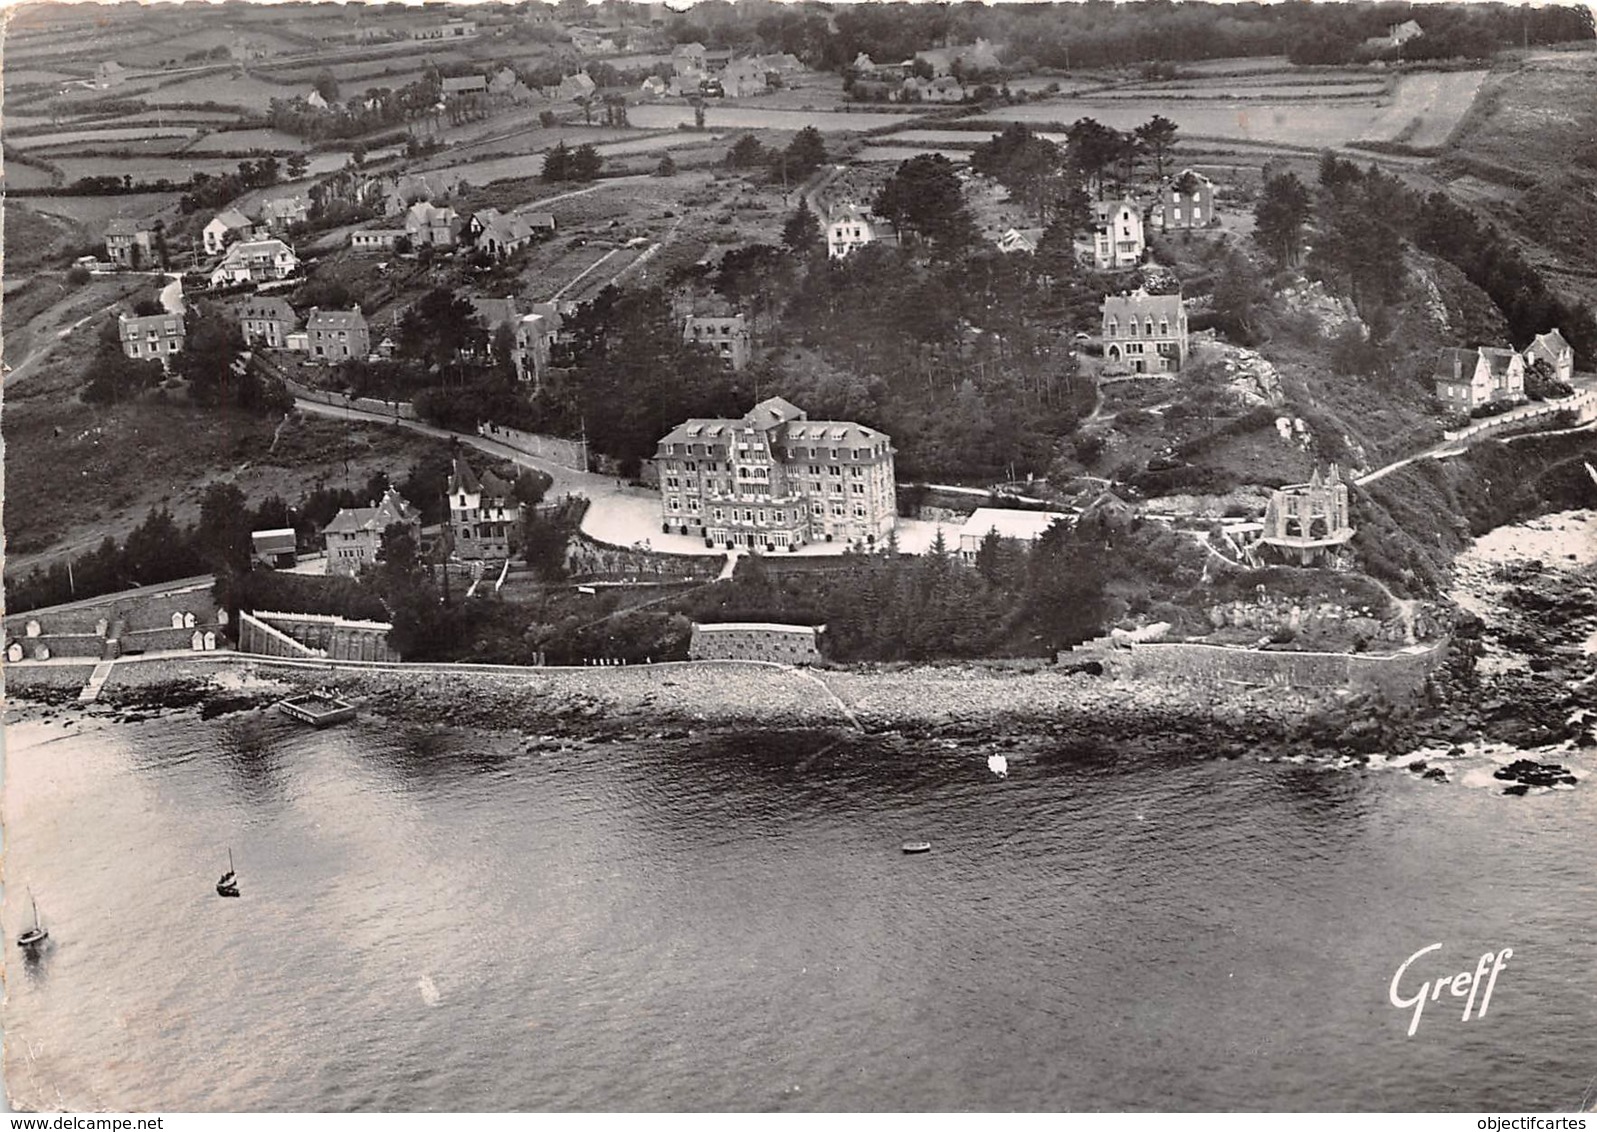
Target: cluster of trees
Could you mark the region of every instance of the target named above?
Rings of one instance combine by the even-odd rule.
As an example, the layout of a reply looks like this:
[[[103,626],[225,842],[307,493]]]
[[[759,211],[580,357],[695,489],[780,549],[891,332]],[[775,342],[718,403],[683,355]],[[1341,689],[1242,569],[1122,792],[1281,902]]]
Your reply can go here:
[[[745,10],[732,5],[698,6],[676,19],[669,29],[675,40],[750,51],[791,52],[811,66],[842,71],[862,52],[877,60],[913,59],[919,51],[983,39],[1005,45],[1000,58],[1016,71],[1038,67],[1065,69],[1129,65],[1149,61],[1176,62],[1312,51],[1302,62],[1341,62],[1358,44],[1415,15],[1409,3],[1270,6],[1242,3],[1189,6],[1158,3],[1063,5],[934,6],[900,2],[850,6],[835,10],[800,4],[772,13],[767,5]],[[1403,58],[1477,57],[1502,47],[1592,39],[1594,22],[1588,9],[1549,6],[1534,8],[1496,3],[1427,7],[1420,19],[1426,35],[1405,45]]]
[[[541,177],[544,182],[591,182],[599,177],[603,166],[603,159],[592,144],[584,143],[574,148],[568,147],[563,140],[545,154]]]
[[[293,397],[279,379],[244,363],[246,345],[239,322],[228,309],[218,304],[201,302],[190,305],[184,317],[185,336],[183,349],[168,361],[173,375],[186,381],[190,400],[202,406],[240,409],[247,412],[270,416],[281,415],[293,408]]]
[[[13,610],[33,609],[238,566],[247,570],[251,554],[250,531],[257,529],[277,529],[289,526],[287,506],[275,496],[251,510],[237,487],[226,484],[211,484],[202,497],[198,522],[180,525],[165,506],[150,509],[143,521],[120,543],[108,535],[95,550],[33,571],[6,585],[8,601]]]
[[[823,139],[818,129],[808,126],[797,132],[785,148],[767,148],[752,134],[743,134],[728,152],[724,161],[728,168],[743,170],[765,168],[769,170],[773,179],[802,179],[830,160]]]
[[[270,100],[266,115],[268,125],[299,137],[314,139],[352,138],[437,115],[442,91],[442,75],[436,66],[429,64],[420,78],[397,88],[383,87],[369,88],[341,103],[337,81],[330,72],[323,72],[314,83],[315,90],[329,105],[325,108],[317,107],[300,98]]]
[[[1522,342],[1557,325],[1582,357],[1597,355],[1597,320],[1588,308],[1555,295],[1509,237],[1439,191],[1424,196],[1372,165],[1365,169],[1327,152],[1321,159],[1316,186],[1312,189],[1290,173],[1268,177],[1255,211],[1257,240],[1282,265],[1296,264],[1308,231],[1313,230],[1313,248],[1304,266],[1352,297],[1366,319],[1378,328],[1390,325],[1388,309],[1402,297],[1404,282],[1402,248],[1404,240],[1453,264],[1488,295],[1504,315],[1514,341]]]
[[[247,191],[274,185],[282,178],[282,168],[277,158],[269,156],[258,159],[241,161],[237,173],[210,174],[196,171],[191,177],[187,189],[180,198],[180,209],[185,214],[221,208]]]

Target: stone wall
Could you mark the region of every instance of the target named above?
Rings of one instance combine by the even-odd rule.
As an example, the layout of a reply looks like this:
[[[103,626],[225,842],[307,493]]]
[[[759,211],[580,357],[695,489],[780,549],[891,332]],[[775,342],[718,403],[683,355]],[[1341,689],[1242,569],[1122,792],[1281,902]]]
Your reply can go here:
[[[1142,643],[1112,648],[1096,642],[1089,646],[1058,654],[1060,664],[1077,664],[1097,660],[1106,675],[1121,679],[1177,680],[1196,683],[1274,685],[1298,688],[1347,688],[1396,695],[1412,694],[1422,688],[1427,674],[1441,662],[1446,642],[1380,654],[1322,653],[1281,650],[1257,650],[1192,643]]]
[[[671,580],[711,580],[719,575],[725,564],[725,557],[718,555],[680,555],[606,544],[578,530],[568,545],[567,564],[573,581],[614,580],[666,581]]]
[[[725,625],[701,625],[696,623],[693,627],[689,656],[691,660],[749,660],[791,664],[814,664],[822,659],[818,647],[818,629],[808,626],[749,624]]]
[[[241,624],[240,649],[262,655],[293,657],[311,656],[337,660],[395,662],[401,659],[388,645],[388,634],[393,626],[386,623],[347,620],[339,616],[257,611]]]
[[[1217,630],[1229,628],[1256,630],[1262,634],[1286,631],[1309,638],[1323,635],[1345,640],[1349,634],[1371,641],[1385,641],[1401,644],[1415,643],[1409,637],[1410,624],[1384,610],[1348,606],[1325,599],[1265,598],[1252,601],[1235,601],[1211,606],[1207,612],[1208,620]],[[1422,608],[1415,608],[1412,621],[1413,638],[1424,641],[1439,630],[1431,614]]]
[[[366,397],[347,398],[342,394],[331,391],[311,388],[279,374],[286,388],[295,397],[339,408],[347,408],[380,415],[399,420],[416,420],[420,417],[410,402],[398,401],[386,401]]]
[[[77,657],[107,659],[126,652],[189,648],[194,631],[221,633],[226,624],[226,612],[219,609],[212,595],[209,581],[158,593],[113,594],[66,608],[46,608],[5,617],[6,656],[17,657],[13,645],[21,649],[21,659],[43,659],[47,657]]]
[[[577,471],[587,471],[587,456],[584,442],[531,433],[489,423],[478,425],[478,435],[485,439],[493,440],[526,455]]]

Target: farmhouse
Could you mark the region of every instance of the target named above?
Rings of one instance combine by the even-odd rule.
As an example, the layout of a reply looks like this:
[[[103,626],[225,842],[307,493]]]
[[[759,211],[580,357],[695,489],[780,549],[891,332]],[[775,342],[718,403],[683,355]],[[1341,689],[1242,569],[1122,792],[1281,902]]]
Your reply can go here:
[[[657,75],[649,75],[640,86],[641,93],[646,97],[655,98],[663,97],[671,90],[671,84],[663,78]]]
[[[323,311],[313,307],[308,314],[306,326],[309,352],[313,358],[334,361],[367,357],[370,353],[369,329],[364,317],[358,308],[348,311]]]
[[[596,83],[584,70],[576,74],[564,77],[556,88],[553,98],[559,101],[580,101],[593,96],[597,88]]]
[[[891,234],[891,226],[850,202],[832,212],[827,228],[827,242],[829,258],[843,258],[856,249]]]
[[[489,84],[488,91],[489,96],[498,102],[508,102],[519,105],[532,101],[539,96],[524,84],[512,69],[505,67],[500,70]]]
[[[768,78],[766,68],[755,58],[746,58],[731,61],[719,77],[724,93],[730,97],[746,97],[765,93],[768,89]]]
[[[229,208],[220,212],[204,226],[202,235],[203,247],[208,255],[219,255],[230,241],[249,239],[256,231],[256,222],[237,209]]]
[[[488,80],[484,75],[477,74],[463,76],[447,77],[442,80],[441,93],[445,100],[454,100],[466,102],[474,102],[486,98],[488,91]]]
[[[1102,306],[1102,333],[1106,363],[1119,363],[1134,373],[1165,373],[1180,371],[1188,350],[1188,321],[1184,301],[1180,295],[1152,295],[1140,288],[1130,294],[1105,297]]]
[[[772,623],[729,622],[710,624],[693,623],[689,651],[689,660],[743,660],[795,665],[816,663],[822,660],[817,643],[826,626],[810,626]]]
[[[152,232],[129,219],[117,218],[109,221],[106,231],[105,245],[108,259],[117,265],[130,268],[140,268],[149,265],[152,260]]]
[[[147,360],[152,358],[160,360],[165,364],[168,356],[181,352],[185,334],[184,320],[182,314],[164,314],[141,316],[119,315],[118,322],[119,337],[125,356],[131,359]]]
[[[503,258],[526,246],[532,239],[535,233],[533,225],[525,218],[518,216],[506,216],[496,209],[490,208],[474,213],[464,227],[467,235],[478,249],[485,251],[496,258]]]
[[[303,196],[294,196],[269,198],[259,202],[260,223],[271,231],[281,231],[292,225],[305,223],[309,215],[309,204]]]
[[[240,310],[240,320],[243,334],[247,344],[277,349],[286,348],[288,335],[295,329],[297,320],[293,310],[284,299],[271,297],[256,297],[244,303]]]
[[[1387,39],[1391,46],[1401,46],[1409,41],[1424,36],[1424,29],[1413,19],[1388,26]]]
[[[1515,400],[1524,397],[1524,357],[1511,349],[1482,346],[1475,349],[1445,348],[1441,350],[1433,374],[1436,396],[1446,410],[1465,412],[1494,402]]]
[[[659,441],[656,458],[661,478],[663,530],[698,534],[714,547],[793,550],[820,539],[870,547],[891,534],[896,520],[894,453],[889,436],[852,421],[808,421],[805,412],[781,398],[769,398],[740,419],[695,419],[684,422]]]
[[[453,247],[462,226],[459,216],[452,207],[437,207],[429,201],[418,201],[406,211],[405,229],[415,247],[430,246]]]
[[[1209,179],[1190,170],[1184,170],[1175,176],[1170,178],[1160,187],[1158,199],[1154,206],[1154,219],[1162,231],[1202,228],[1215,220],[1214,203],[1214,186]]]
[[[213,287],[246,282],[267,282],[286,278],[298,269],[299,261],[293,250],[281,240],[270,239],[237,243],[229,246],[223,260],[211,273],[210,282]]]
[[[421,532],[421,515],[390,486],[379,502],[368,508],[342,508],[323,531],[328,574],[355,576],[367,565],[376,562],[383,534],[389,527],[396,524],[409,529],[419,544]]]
[[[977,508],[961,527],[958,551],[961,559],[968,563],[974,563],[983,544],[988,537],[994,536],[1006,542],[1027,544],[1035,542],[1058,521],[1069,521],[1069,516],[1056,512],[1041,511],[1037,512],[998,508]]]
[[[515,500],[510,486],[488,470],[478,477],[463,458],[456,455],[448,488],[451,535],[453,539],[455,556],[465,561],[507,559],[510,554],[510,538],[512,529],[521,519],[521,505]]]
[[[1134,267],[1140,262],[1145,248],[1143,225],[1141,212],[1135,202],[1129,199],[1095,202],[1093,258],[1097,267],[1104,270]]]
[[[615,54],[620,50],[613,38],[593,29],[581,27],[571,28],[569,35],[572,46],[580,55],[600,55]]]
[[[1527,368],[1539,360],[1544,362],[1551,368],[1556,379],[1567,383],[1572,379],[1575,368],[1574,352],[1557,327],[1550,331],[1536,336],[1524,352],[1524,358]]]
[[[750,333],[744,314],[732,316],[690,316],[685,320],[683,332],[684,341],[701,343],[712,349],[735,371],[741,371],[746,367],[750,358]]]

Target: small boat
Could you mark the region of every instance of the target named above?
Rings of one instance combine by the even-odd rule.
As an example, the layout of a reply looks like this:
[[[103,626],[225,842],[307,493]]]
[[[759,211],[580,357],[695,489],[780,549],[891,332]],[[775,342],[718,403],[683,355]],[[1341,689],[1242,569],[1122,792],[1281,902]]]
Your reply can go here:
[[[315,692],[292,697],[279,702],[280,710],[294,718],[318,728],[341,722],[356,719],[356,709],[353,704],[324,688]]]
[[[240,895],[230,847],[228,851],[229,863],[229,868],[216,883],[216,890],[219,896],[226,897],[236,897]]]
[[[903,853],[908,854],[919,854],[929,852],[931,848],[930,842],[920,841],[915,842],[907,842],[903,844],[902,849]]]
[[[989,770],[994,774],[1000,777],[1007,777],[1008,771],[1007,757],[1001,753],[989,756],[987,763]]]
[[[36,902],[32,896],[31,889],[29,893],[34,915],[34,924],[32,928],[22,933],[17,940],[18,946],[26,951],[31,951],[44,943],[49,937],[48,930],[41,927]]]

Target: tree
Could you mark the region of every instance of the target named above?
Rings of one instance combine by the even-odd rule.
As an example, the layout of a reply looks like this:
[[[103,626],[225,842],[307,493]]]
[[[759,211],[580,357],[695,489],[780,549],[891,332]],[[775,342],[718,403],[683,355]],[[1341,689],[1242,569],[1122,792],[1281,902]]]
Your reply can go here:
[[[603,160],[592,143],[584,143],[576,148],[572,153],[569,164],[569,179],[584,182],[596,180],[602,170]]]
[[[463,358],[468,354],[479,354],[487,344],[487,333],[471,303],[446,288],[434,288],[408,309],[399,322],[398,349],[402,355],[422,361],[443,374],[453,371],[463,381]]]
[[[1135,128],[1135,134],[1149,153],[1153,155],[1156,162],[1157,177],[1162,181],[1164,174],[1164,162],[1167,155],[1174,146],[1178,128],[1177,124],[1161,115],[1156,114],[1147,122]]]
[[[975,171],[998,181],[1010,190],[1012,197],[1022,202],[1041,224],[1047,224],[1052,207],[1060,195],[1062,174],[1066,164],[1064,153],[1055,143],[1034,134],[1024,123],[1012,123],[999,135],[972,152],[971,165]]]
[[[201,405],[219,406],[239,403],[241,396],[241,373],[238,367],[246,347],[240,324],[228,309],[216,304],[201,302],[192,306],[186,314],[183,349],[169,360],[172,372],[188,382],[190,399]]]
[[[540,178],[546,182],[562,182],[571,178],[571,150],[563,140],[546,153]]]
[[[90,403],[114,403],[134,396],[159,384],[166,373],[157,359],[130,359],[123,353],[118,322],[110,321],[102,327],[96,352],[86,372],[86,385],[83,396]]]
[[[1255,210],[1255,239],[1282,266],[1295,266],[1301,250],[1303,229],[1311,213],[1311,198],[1308,188],[1292,173],[1273,175],[1266,180]]]
[[[1257,317],[1259,310],[1268,299],[1269,291],[1258,271],[1247,257],[1232,249],[1216,272],[1213,296],[1213,310],[1225,330],[1242,345],[1254,345],[1258,334]]]
[[[899,230],[913,233],[940,253],[950,258],[975,240],[974,220],[964,202],[962,187],[952,163],[941,154],[920,154],[901,163],[879,193],[873,205],[873,210],[894,224]]]
[[[725,159],[725,164],[731,168],[753,168],[766,164],[767,156],[764,148],[752,133],[744,133],[729,151]]]
[[[669,153],[663,153],[654,174],[659,177],[671,177],[675,176],[677,169],[676,164]]]
[[[821,133],[814,126],[806,126],[797,132],[790,142],[785,151],[790,170],[797,176],[806,176],[828,162],[829,158]]]
[[[330,107],[339,101],[339,86],[336,78],[330,69],[324,69],[318,73],[313,83],[314,90],[328,103]]]
[[[1067,139],[1072,157],[1085,176],[1096,180],[1098,196],[1101,200],[1104,193],[1104,171],[1122,156],[1122,144],[1119,132],[1090,118],[1081,118],[1066,129]]]
[[[287,158],[286,165],[289,180],[298,180],[303,178],[307,175],[309,163],[309,157],[302,151],[296,151]]]
[[[202,494],[197,535],[205,564],[217,575],[244,573],[250,569],[252,554],[250,514],[242,491],[233,484],[211,483]]]
[[[807,201],[801,198],[798,206],[783,226],[782,243],[793,255],[803,258],[810,256],[825,245],[819,221],[809,207]]]

